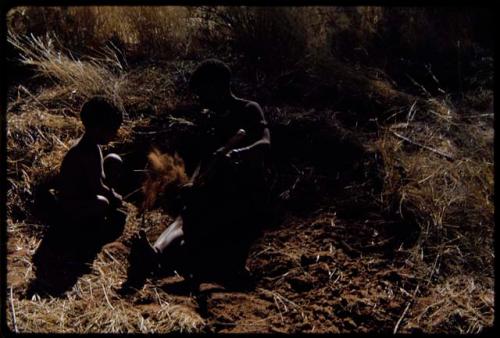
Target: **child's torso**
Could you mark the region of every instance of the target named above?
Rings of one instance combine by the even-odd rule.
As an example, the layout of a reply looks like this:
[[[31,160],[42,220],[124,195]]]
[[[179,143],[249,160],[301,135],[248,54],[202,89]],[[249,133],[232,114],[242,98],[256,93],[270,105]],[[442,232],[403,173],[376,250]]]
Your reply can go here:
[[[94,198],[98,193],[95,188],[98,184],[92,180],[104,179],[103,160],[101,149],[99,145],[85,143],[80,141],[69,150],[61,165],[59,180],[59,189],[61,197],[71,199],[79,199]]]

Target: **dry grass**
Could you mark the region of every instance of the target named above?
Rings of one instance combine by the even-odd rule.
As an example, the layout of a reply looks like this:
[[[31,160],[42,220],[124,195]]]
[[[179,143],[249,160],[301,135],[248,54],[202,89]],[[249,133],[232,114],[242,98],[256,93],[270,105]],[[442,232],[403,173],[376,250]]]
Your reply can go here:
[[[14,329],[13,314],[14,312],[18,332],[41,333],[57,332],[64,333],[135,333],[198,332],[204,327],[204,321],[193,309],[193,305],[189,299],[179,299],[166,293],[155,285],[147,285],[130,299],[117,295],[117,290],[126,277],[126,257],[128,250],[123,244],[116,242],[105,246],[92,264],[91,272],[80,277],[75,286],[62,297],[40,298],[37,294],[31,299],[26,299],[21,296],[21,286],[28,280],[34,277],[30,258],[40,243],[40,235],[33,231],[32,225],[24,223],[8,223],[9,238],[8,247],[9,256],[8,261],[8,284],[14,291],[11,309],[8,313],[8,321]],[[134,206],[128,205],[129,217],[123,239],[142,227]],[[166,222],[165,218],[154,212],[146,214],[146,219],[157,227]]]
[[[7,122],[8,126],[7,133],[8,164],[7,174],[10,187],[8,195],[9,199],[7,210],[15,214],[22,210],[26,210],[32,197],[32,189],[42,179],[54,173],[59,166],[65,153],[82,132],[82,127],[74,117],[51,114],[42,110],[35,109],[17,114],[9,114]],[[16,208],[17,212],[10,208]]]
[[[96,95],[105,95],[111,97],[120,96],[124,80],[121,74],[122,67],[115,52],[111,49],[105,50],[100,58],[94,57],[90,57],[83,59],[77,59],[69,52],[63,53],[61,46],[56,46],[56,41],[52,38],[48,36],[44,38],[33,36],[34,35],[25,37],[10,33],[8,41],[19,50],[22,56],[21,62],[29,66],[34,66],[38,74],[46,77],[55,81],[69,90],[74,94],[87,98]]]
[[[407,324],[407,329],[413,329],[417,328],[426,332],[434,331],[462,334],[476,334],[481,332],[486,325],[490,326],[494,319],[494,292],[492,288],[479,283],[473,277],[459,277],[450,278],[439,284],[427,295],[419,298],[413,309]],[[452,331],[450,332],[450,326],[452,327]]]
[[[399,213],[402,218],[407,220],[416,219],[420,229],[420,236],[417,247],[418,254],[427,262],[431,275],[441,268],[441,274],[478,273],[478,278],[492,277],[493,257],[491,253],[493,249],[493,229],[494,223],[493,184],[494,180],[493,169],[492,125],[486,120],[481,129],[477,123],[464,122],[456,111],[450,109],[444,116],[434,112],[418,111],[421,116],[413,120],[414,115],[410,114],[407,122],[388,126],[377,143],[384,162],[385,175],[383,192],[381,196],[383,204]]]
[[[9,28],[19,34],[24,35],[44,35],[47,31],[51,31],[63,41],[66,47],[89,54],[104,47],[119,48],[125,45],[130,47],[129,54],[132,58],[148,55],[153,55],[165,57],[177,57],[189,51],[193,41],[193,26],[188,16],[192,10],[188,8],[179,6],[145,7],[130,7],[87,6],[83,7],[69,7],[65,8],[57,7],[17,7],[8,13]]]
[[[163,154],[157,149],[153,149],[148,155],[148,162],[149,164],[148,173],[142,187],[144,196],[145,196],[142,208],[149,209],[153,207],[158,198],[158,195],[162,193],[171,193],[172,189],[177,192],[181,185],[187,183],[189,179],[185,171],[184,161],[176,154],[172,156],[168,154]]]

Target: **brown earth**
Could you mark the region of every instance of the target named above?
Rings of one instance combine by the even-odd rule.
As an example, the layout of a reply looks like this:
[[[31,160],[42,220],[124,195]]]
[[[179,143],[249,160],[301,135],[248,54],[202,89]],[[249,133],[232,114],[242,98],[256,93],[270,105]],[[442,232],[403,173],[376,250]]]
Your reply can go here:
[[[385,222],[376,215],[367,215],[365,219],[344,219],[337,217],[336,213],[326,210],[318,210],[315,215],[305,218],[289,216],[279,227],[268,230],[253,247],[247,265],[256,279],[255,288],[250,291],[237,291],[225,290],[223,286],[205,283],[201,285],[201,293],[195,294],[190,290],[182,287],[182,277],[172,277],[149,280],[144,289],[135,294],[121,298],[120,302],[130,303],[145,318],[152,318],[165,306],[160,299],[168,299],[169,306],[178,305],[193,316],[199,316],[203,324],[199,329],[210,332],[375,332],[392,332],[402,316],[406,306],[411,303],[417,284],[410,265],[405,265],[404,259],[407,253],[391,246],[391,239],[384,234],[382,226]],[[108,303],[115,304],[119,297],[116,293],[116,289],[126,276],[127,239],[141,220],[130,216],[124,235],[116,242],[106,245],[90,271],[79,278],[80,292],[78,286],[67,292],[66,298],[84,293],[83,280],[92,280],[97,272],[102,282],[110,269],[111,286],[105,295]],[[28,283],[27,277],[32,273],[30,258],[38,241],[32,237],[17,237],[9,242],[8,259],[9,274],[7,282],[21,302],[30,302],[22,299]],[[142,222],[152,241],[170,218],[151,211]],[[31,241],[28,246],[19,243],[22,239]],[[128,204],[129,209],[136,208]]]

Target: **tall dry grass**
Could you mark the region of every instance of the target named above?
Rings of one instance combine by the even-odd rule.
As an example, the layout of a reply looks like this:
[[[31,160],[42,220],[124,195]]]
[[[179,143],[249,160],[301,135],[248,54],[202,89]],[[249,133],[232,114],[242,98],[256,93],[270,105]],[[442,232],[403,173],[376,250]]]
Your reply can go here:
[[[120,96],[124,82],[122,66],[119,61],[116,54],[110,49],[104,49],[100,57],[85,57],[78,59],[57,41],[57,37],[48,35],[44,37],[39,37],[32,35],[26,36],[18,35],[13,33],[9,35],[8,42],[18,49],[21,56],[20,61],[25,65],[34,67],[39,76],[43,76],[72,91],[73,94],[87,98],[96,95],[105,95],[111,97]]]
[[[183,56],[178,52],[186,51],[192,40],[192,25],[189,20],[190,8],[178,6],[150,7],[129,7],[85,6],[83,7],[18,7],[12,10],[8,14],[9,29],[17,34],[24,35],[44,36],[48,32],[52,33],[64,42],[65,47],[80,53],[91,54],[107,45],[114,45],[118,47],[128,47],[131,56],[152,56],[175,57]]]
[[[304,67],[306,59],[314,44],[319,45],[321,24],[321,17],[317,9],[309,8],[242,7],[220,7],[216,8],[209,8],[203,12],[203,19],[212,23],[211,30],[205,31],[208,36],[212,32],[212,39],[216,41],[216,39],[227,41],[235,57],[260,68],[267,74],[277,68],[283,71],[288,68],[293,69],[300,66]]]
[[[313,7],[210,7],[163,6],[159,7],[107,7],[88,6],[84,7],[18,7],[8,13],[9,30],[22,36],[33,35],[39,38],[50,32],[64,42],[64,46],[80,54],[93,55],[105,48],[111,48],[131,63],[188,59],[198,59],[212,56],[245,65],[254,81],[261,83],[297,70],[307,68],[319,62],[318,55],[328,55],[351,65],[375,67],[387,73],[408,91],[415,93],[419,91],[410,78],[431,88],[433,95],[448,89],[466,89],[467,78],[476,74],[476,68],[470,66],[472,61],[485,56],[484,51],[474,41],[480,41],[487,47],[492,37],[486,26],[494,20],[489,11],[482,9],[467,11],[451,8]]]

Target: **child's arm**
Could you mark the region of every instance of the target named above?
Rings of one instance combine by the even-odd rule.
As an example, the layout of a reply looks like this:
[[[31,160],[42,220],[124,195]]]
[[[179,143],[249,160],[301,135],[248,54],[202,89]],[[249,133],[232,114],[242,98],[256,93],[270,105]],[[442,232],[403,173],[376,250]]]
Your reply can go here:
[[[101,195],[107,198],[112,206],[119,206],[121,203],[121,196],[116,193],[103,182],[103,161],[102,154],[100,148],[96,148],[96,151],[93,151],[86,156],[85,162],[87,165],[87,184],[89,184],[90,189],[96,193],[96,195]]]

